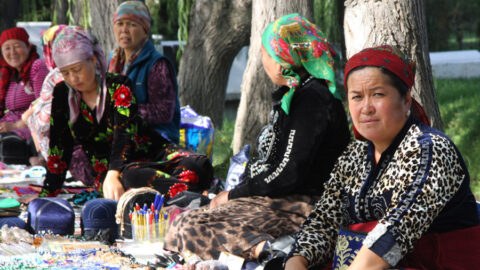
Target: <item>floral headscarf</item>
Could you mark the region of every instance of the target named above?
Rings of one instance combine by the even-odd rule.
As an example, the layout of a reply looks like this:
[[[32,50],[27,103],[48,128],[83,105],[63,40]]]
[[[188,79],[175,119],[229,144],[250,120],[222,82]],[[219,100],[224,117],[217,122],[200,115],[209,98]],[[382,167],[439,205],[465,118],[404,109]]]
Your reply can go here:
[[[336,98],[341,99],[340,95],[337,91],[335,84],[334,59],[333,58],[336,54],[318,27],[299,14],[296,13],[283,16],[270,24],[263,33],[262,38],[262,44],[270,56],[282,66],[282,76],[288,80],[288,85],[291,89],[283,96],[281,107],[287,114],[289,113],[290,105],[294,92],[301,82],[300,75],[294,71],[302,66],[311,75],[316,78],[326,80],[330,91]]]
[[[41,38],[41,42],[43,49],[43,54],[46,64],[49,69],[50,70],[54,69],[56,66],[53,60],[52,53],[52,48],[53,42],[58,33],[64,28],[67,26],[65,25],[56,25],[51,27],[42,33]]]
[[[104,111],[106,92],[107,91],[105,79],[106,69],[105,57],[101,46],[96,38],[86,30],[83,30],[79,27],[64,27],[57,35],[53,43],[52,50],[53,59],[57,67],[60,68],[83,61],[95,56],[97,65],[96,69],[98,84],[99,85],[96,108],[96,115],[97,120],[99,123]],[[77,91],[69,86],[69,92],[70,122],[73,123],[77,120],[80,110],[81,94]]]

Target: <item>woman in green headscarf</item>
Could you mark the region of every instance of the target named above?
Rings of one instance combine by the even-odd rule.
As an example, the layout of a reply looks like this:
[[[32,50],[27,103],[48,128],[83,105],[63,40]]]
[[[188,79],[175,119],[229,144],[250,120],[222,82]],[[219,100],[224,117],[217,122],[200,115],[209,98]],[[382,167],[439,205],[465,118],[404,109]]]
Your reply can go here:
[[[345,111],[335,87],[334,63],[333,58],[334,52],[318,28],[298,14],[290,14],[283,17],[270,24],[262,35],[262,63],[267,74],[274,84],[281,86],[272,93],[273,105],[270,122],[262,131],[258,140],[258,157],[248,162],[240,184],[229,191],[223,191],[214,198],[208,207],[190,211],[176,219],[168,234],[166,241],[166,248],[181,251],[188,249],[205,259],[216,258],[222,250],[250,259],[256,258],[266,243],[282,236],[291,234],[297,230],[310,211],[313,203],[323,193],[323,183],[327,179],[335,161],[349,141],[350,136]]]

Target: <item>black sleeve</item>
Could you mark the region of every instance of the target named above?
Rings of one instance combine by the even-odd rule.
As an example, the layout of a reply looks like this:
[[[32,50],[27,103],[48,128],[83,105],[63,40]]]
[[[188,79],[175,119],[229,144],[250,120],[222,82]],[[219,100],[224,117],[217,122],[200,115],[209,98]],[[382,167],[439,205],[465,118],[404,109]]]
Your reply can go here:
[[[112,82],[107,81],[107,85],[109,94],[105,105],[111,107],[107,110],[113,114],[114,128],[114,135],[112,145],[112,150],[110,157],[109,170],[119,170],[127,163],[132,151],[134,151],[134,142],[137,135],[140,118],[138,114],[138,107],[131,81],[128,77],[110,75]]]
[[[50,196],[62,188],[66,173],[71,160],[73,149],[73,139],[69,124],[68,89],[63,82],[57,85],[54,89],[52,102],[50,124],[50,134],[49,151],[47,161],[47,174],[44,182],[42,195]]]
[[[262,173],[253,177],[249,177],[248,172],[250,168],[246,168],[245,182],[230,191],[229,195],[229,199],[251,196],[279,196],[290,194],[295,187],[302,184],[303,180],[300,176],[303,170],[308,170],[309,166],[317,152],[319,146],[325,138],[326,131],[328,124],[328,107],[325,100],[318,92],[311,89],[304,89],[292,101],[290,115],[286,116],[284,127],[278,146],[278,158],[272,161],[268,165],[269,169]]]

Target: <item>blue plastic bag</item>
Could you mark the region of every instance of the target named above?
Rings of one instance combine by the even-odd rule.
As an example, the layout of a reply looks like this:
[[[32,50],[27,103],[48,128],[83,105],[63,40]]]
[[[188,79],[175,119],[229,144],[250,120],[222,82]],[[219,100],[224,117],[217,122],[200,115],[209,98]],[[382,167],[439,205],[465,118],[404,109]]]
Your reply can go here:
[[[213,124],[210,118],[206,116],[202,116],[198,114],[189,106],[181,107],[180,139],[179,145],[184,148],[198,153],[206,155],[212,161],[213,149],[213,143],[214,139],[215,131]]]

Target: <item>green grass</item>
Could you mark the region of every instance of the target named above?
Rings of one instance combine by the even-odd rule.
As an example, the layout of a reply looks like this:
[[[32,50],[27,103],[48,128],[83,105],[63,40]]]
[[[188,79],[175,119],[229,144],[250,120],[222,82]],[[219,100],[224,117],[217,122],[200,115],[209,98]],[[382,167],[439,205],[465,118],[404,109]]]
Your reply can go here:
[[[480,103],[480,79],[436,79],[435,84],[440,111],[444,125],[444,131],[458,147],[467,165],[471,178],[471,186],[476,198],[480,200],[480,111],[478,107]]]
[[[227,175],[231,156],[233,155],[232,146],[233,136],[234,130],[235,120],[231,120],[225,117],[222,129],[216,129],[214,142],[213,149],[213,155],[212,164],[214,168],[214,176],[225,180]]]
[[[458,147],[468,167],[471,178],[471,186],[477,199],[480,200],[480,92],[480,79],[436,79],[435,84],[440,111],[444,125],[444,131]],[[232,153],[232,143],[235,120],[225,118],[222,130],[217,129],[216,132],[213,150],[213,157],[214,175],[225,180]]]

